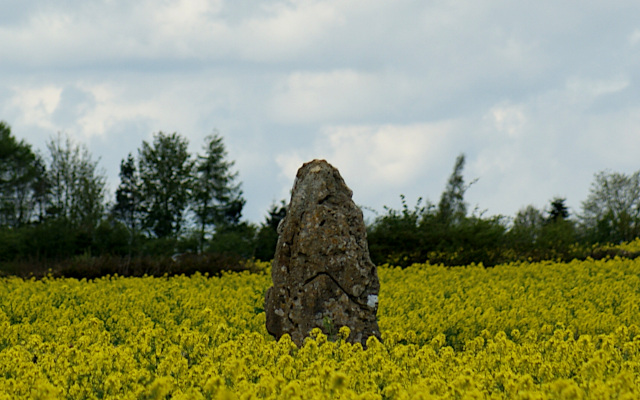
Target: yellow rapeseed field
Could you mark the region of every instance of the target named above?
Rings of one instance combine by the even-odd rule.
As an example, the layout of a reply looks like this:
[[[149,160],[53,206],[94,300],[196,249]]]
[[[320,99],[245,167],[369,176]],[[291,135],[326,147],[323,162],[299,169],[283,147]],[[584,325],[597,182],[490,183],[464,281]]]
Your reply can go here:
[[[418,264],[404,270],[387,266],[378,268],[381,282],[379,321],[383,342],[369,338],[367,349],[341,341],[330,342],[318,331],[299,349],[286,336],[277,343],[265,330],[264,291],[271,284],[269,274],[232,273],[217,277],[127,278],[111,277],[90,281],[71,279],[24,280],[16,278],[0,278],[0,399],[394,399],[640,399],[640,260],[617,259],[604,261],[547,262],[504,265],[488,269],[476,265],[457,269]],[[350,333],[344,328],[338,334],[343,338]]]

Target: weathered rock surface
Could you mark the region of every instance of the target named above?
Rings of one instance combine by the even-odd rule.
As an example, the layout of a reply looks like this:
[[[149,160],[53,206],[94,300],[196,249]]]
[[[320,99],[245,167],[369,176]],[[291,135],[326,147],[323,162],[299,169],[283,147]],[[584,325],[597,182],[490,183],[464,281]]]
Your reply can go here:
[[[379,282],[376,267],[370,259],[362,212],[352,200],[352,192],[346,185],[338,170],[324,160],[314,160],[303,165],[297,173],[287,214],[278,228],[279,237],[272,267],[273,286],[267,290],[265,304],[267,331],[278,339],[287,332],[297,345],[301,346],[305,338],[313,328],[319,328],[331,338],[335,337],[340,327],[348,326],[351,331],[348,341],[365,345],[368,336],[380,337],[376,316],[378,305]]]

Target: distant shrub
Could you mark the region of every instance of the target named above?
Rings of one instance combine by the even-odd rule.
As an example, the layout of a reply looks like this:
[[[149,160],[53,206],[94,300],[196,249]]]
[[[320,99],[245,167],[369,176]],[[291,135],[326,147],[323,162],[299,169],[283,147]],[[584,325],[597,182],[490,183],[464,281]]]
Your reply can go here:
[[[169,257],[165,256],[161,257],[143,256],[132,257],[105,255],[94,257],[83,255],[55,262],[42,262],[33,260],[15,261],[0,264],[0,276],[14,275],[24,277],[42,277],[46,276],[93,279],[108,275],[117,275],[125,277],[159,276],[191,275],[198,273],[213,275],[218,275],[226,271],[240,271],[263,272],[264,268],[260,263],[252,260],[246,260],[236,254],[207,253],[203,254],[185,253]]]

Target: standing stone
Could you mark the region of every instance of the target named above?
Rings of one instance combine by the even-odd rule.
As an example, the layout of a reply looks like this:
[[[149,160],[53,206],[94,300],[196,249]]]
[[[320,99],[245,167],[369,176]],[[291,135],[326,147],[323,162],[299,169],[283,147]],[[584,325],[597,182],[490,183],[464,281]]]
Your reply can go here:
[[[265,306],[267,331],[278,339],[286,333],[299,347],[313,328],[319,328],[331,338],[335,338],[338,331],[342,326],[348,326],[351,332],[348,340],[353,343],[360,343],[364,346],[369,336],[380,337],[376,316],[378,305],[379,282],[376,268],[370,258],[362,212],[352,200],[352,192],[346,185],[338,170],[324,160],[314,160],[303,165],[297,173],[287,214],[278,227],[279,238],[272,266],[273,286],[267,290]]]

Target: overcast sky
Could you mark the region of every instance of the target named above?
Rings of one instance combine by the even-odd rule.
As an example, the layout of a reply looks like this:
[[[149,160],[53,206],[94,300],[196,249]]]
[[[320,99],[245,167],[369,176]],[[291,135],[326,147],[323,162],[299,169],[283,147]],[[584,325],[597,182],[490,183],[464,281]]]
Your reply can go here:
[[[339,169],[353,192],[356,203],[383,212],[384,204],[398,209],[402,193],[412,207],[419,196],[437,203],[459,153],[466,153],[465,180],[479,179],[466,193],[470,208],[510,216],[529,203],[543,209],[554,196],[565,197],[573,212],[579,212],[596,172],[606,169],[627,173],[640,170],[640,2],[636,0],[564,0],[514,1],[510,0],[388,1],[373,0],[287,1],[212,0],[2,0],[0,7],[0,118],[10,125],[15,136],[44,151],[46,142],[59,131],[86,145],[106,172],[112,191],[118,184],[119,162],[157,132],[177,132],[189,139],[192,153],[201,150],[205,136],[219,130],[235,164],[247,201],[243,217],[254,222],[262,222],[270,205],[288,197],[297,168],[305,161],[323,157]]]

